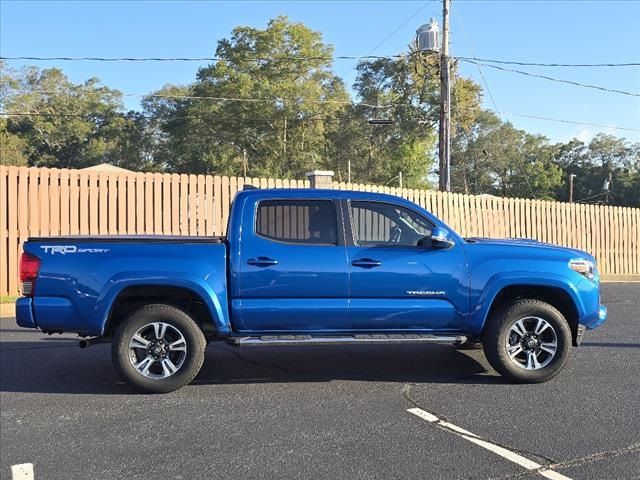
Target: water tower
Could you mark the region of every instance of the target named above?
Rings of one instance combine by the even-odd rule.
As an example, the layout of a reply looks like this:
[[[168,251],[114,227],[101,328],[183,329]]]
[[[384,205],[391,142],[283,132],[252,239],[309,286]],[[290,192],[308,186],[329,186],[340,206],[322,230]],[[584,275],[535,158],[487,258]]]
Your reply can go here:
[[[439,26],[435,18],[431,18],[430,23],[419,27],[416,34],[416,42],[418,51],[425,52],[440,52],[440,37]]]

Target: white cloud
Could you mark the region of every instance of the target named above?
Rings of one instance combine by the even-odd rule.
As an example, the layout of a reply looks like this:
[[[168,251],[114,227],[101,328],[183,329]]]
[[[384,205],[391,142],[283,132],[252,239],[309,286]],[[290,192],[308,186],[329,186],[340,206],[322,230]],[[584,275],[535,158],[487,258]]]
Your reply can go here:
[[[582,128],[574,137],[581,141],[586,143],[590,141],[593,137],[594,133],[591,129],[587,128]]]

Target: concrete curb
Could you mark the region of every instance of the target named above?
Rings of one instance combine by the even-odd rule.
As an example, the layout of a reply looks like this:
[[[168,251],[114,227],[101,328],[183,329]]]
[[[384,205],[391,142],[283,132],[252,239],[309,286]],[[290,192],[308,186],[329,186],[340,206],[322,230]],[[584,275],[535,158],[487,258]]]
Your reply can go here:
[[[640,282],[640,275],[636,274],[616,274],[614,275],[601,275],[601,282],[606,283],[618,283],[622,282],[627,283],[636,282]]]

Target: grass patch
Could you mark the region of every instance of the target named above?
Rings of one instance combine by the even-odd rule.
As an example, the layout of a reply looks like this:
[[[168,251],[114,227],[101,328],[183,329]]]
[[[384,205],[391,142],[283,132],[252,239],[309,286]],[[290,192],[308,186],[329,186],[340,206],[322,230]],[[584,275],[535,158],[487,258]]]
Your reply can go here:
[[[0,304],[9,303],[15,303],[18,297],[16,296],[9,296],[4,295],[0,296]]]

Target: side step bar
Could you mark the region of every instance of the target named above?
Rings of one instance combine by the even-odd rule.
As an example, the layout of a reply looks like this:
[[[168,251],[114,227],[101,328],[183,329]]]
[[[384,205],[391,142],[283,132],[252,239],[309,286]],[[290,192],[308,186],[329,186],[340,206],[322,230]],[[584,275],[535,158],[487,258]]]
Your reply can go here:
[[[335,336],[326,336],[326,337],[306,335],[282,335],[231,337],[226,340],[234,346],[249,346],[302,345],[323,345],[382,344],[426,343],[435,344],[462,344],[467,340],[467,336],[457,335],[408,334],[355,334],[357,335]]]

